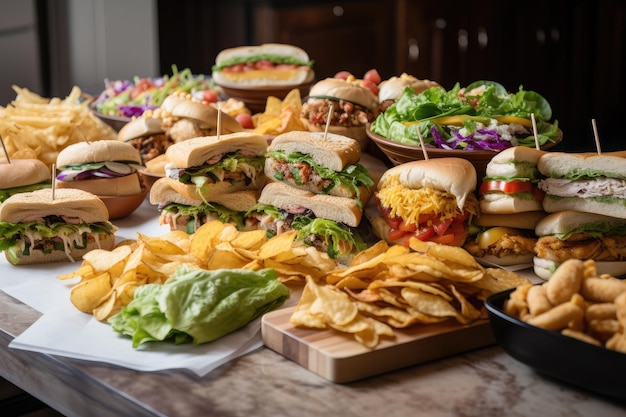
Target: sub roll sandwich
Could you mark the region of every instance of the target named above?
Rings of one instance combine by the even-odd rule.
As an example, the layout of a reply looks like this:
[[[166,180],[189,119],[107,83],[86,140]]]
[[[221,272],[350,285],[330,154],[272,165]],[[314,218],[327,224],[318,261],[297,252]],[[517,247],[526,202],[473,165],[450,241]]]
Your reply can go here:
[[[626,153],[622,152],[605,153],[600,155],[593,153],[575,153],[551,152],[541,157],[538,162],[538,169],[546,178],[537,185],[545,192],[543,207],[549,213],[565,210],[574,210],[599,214],[626,219]]]
[[[240,230],[253,230],[257,228],[251,225],[246,220],[246,212],[257,203],[258,194],[257,190],[247,190],[230,193],[206,195],[204,201],[201,197],[193,198],[183,195],[176,191],[176,180],[169,178],[161,178],[154,183],[150,191],[150,203],[158,206],[159,214],[159,225],[168,225],[171,231],[180,230],[192,235],[202,225],[213,220],[218,220],[224,223],[232,223]]]
[[[80,260],[84,254],[94,249],[112,250],[114,246],[116,227],[109,222],[108,211],[104,203],[94,194],[78,189],[58,189],[53,193],[52,187],[30,192],[16,194],[8,198],[0,207],[0,248],[10,263],[16,265],[76,261]]]
[[[559,266],[568,259],[594,259],[599,274],[609,274],[613,276],[621,276],[626,274],[626,219],[592,213],[569,210],[564,210],[549,214],[538,223],[535,230],[538,237],[536,248],[536,255],[533,261],[535,274],[544,279],[549,279]]]
[[[64,149],[58,154],[56,162],[57,170],[55,183],[57,188],[71,188],[84,190],[99,196],[129,196],[139,194],[146,191],[138,171],[143,168],[141,157],[137,150],[129,144],[115,140],[100,140],[89,142],[81,142],[70,145]]]
[[[155,117],[149,117],[145,111],[143,117],[134,118],[123,126],[118,132],[117,139],[131,145],[139,152],[143,165],[163,154],[168,147],[175,142],[165,131],[162,125],[162,119]]]
[[[218,53],[212,72],[213,79],[217,85],[233,88],[251,88],[285,86],[296,86],[313,81],[315,75],[312,68],[313,64],[308,55],[303,49],[292,45],[275,43],[267,43],[256,46],[243,46],[225,49]]]
[[[481,262],[503,266],[531,264],[535,253],[534,248],[536,243],[535,226],[546,214],[543,208],[543,192],[536,186],[544,176],[538,171],[537,162],[546,152],[532,148],[518,146],[505,149],[494,156],[486,166],[486,175],[479,188],[480,215],[474,220],[470,233],[472,236],[463,247]]]
[[[380,238],[392,243],[402,244],[408,246],[411,238],[456,246],[462,246],[468,235],[468,225],[479,212],[478,200],[473,193],[476,187],[476,172],[474,167],[469,161],[459,158],[436,158],[434,159],[414,161],[398,165],[386,171],[378,182],[375,197],[378,209],[378,215],[371,218],[373,232]]]
[[[354,199],[361,208],[365,206],[373,191],[374,183],[366,167],[360,164],[361,148],[356,140],[342,135],[320,132],[308,132],[294,131],[280,135],[273,139],[268,149],[265,162],[265,175],[272,180],[282,182],[296,188],[318,194],[323,194]]]
[[[292,230],[298,230],[296,241],[302,244],[314,247],[341,263],[347,265],[357,253],[365,249],[366,245],[358,229],[360,225],[363,211],[354,199],[314,193],[296,188],[280,182],[271,182],[264,187],[260,195],[258,203],[248,212],[248,216],[255,222],[258,229],[265,230],[270,237]]]
[[[267,148],[267,141],[264,136],[245,132],[239,132],[226,135],[201,137],[194,138],[172,145],[166,152],[165,175],[175,181],[169,183],[177,192],[190,199],[195,200],[199,198],[206,202],[214,195],[221,195],[244,190],[259,190],[265,183],[264,165]]]
[[[327,78],[318,82],[311,87],[307,100],[303,103],[300,116],[303,123],[309,131],[326,131],[327,122],[328,120],[328,132],[340,134],[356,139],[360,144],[362,149],[367,149],[368,141],[366,130],[366,125],[377,117],[379,113],[379,105],[378,96],[368,88],[361,85],[358,80],[354,79]]]
[[[0,204],[14,194],[33,191],[38,189],[51,188],[51,172],[46,164],[37,159],[12,159],[10,162],[5,159],[0,161]]]

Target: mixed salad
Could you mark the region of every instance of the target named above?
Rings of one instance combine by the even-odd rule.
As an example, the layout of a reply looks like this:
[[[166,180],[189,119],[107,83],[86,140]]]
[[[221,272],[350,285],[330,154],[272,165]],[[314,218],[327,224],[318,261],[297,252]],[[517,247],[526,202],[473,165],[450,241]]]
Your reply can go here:
[[[127,118],[137,117],[142,115],[144,111],[158,108],[165,98],[174,91],[183,91],[191,94],[195,98],[209,103],[218,101],[219,94],[211,78],[204,75],[194,75],[189,68],[178,71],[177,66],[172,66],[172,74],[158,77],[136,77],[132,80],[117,80],[113,81],[105,80],[105,88],[96,99],[93,104],[95,110],[106,115]]]
[[[525,91],[521,86],[516,93],[509,93],[501,84],[491,81],[477,81],[462,89],[458,83],[452,89],[447,91],[442,87],[432,87],[417,95],[411,88],[406,88],[396,102],[374,120],[371,126],[372,132],[390,140],[409,145],[420,146],[420,134],[426,146],[447,149],[500,151],[511,146],[527,146],[536,147],[531,116],[534,114],[537,131],[537,140],[541,146],[556,141],[562,134],[558,127],[558,121],[551,122],[552,110],[547,100],[535,91]]]

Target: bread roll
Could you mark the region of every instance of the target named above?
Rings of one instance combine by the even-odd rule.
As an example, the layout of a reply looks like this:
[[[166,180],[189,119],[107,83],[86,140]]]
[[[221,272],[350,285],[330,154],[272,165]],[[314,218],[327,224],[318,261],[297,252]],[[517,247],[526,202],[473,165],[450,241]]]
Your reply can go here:
[[[59,169],[68,165],[91,163],[110,161],[131,162],[141,165],[142,161],[139,152],[130,144],[116,140],[100,140],[88,142],[79,142],[68,146],[58,153],[56,165]]]
[[[91,193],[81,190],[69,188],[55,189],[54,196],[51,188],[13,195],[0,206],[0,221],[4,222],[19,223],[44,216],[53,215],[79,219],[83,223],[94,223],[108,220],[109,216],[106,206],[98,197]]]
[[[235,152],[245,155],[264,156],[268,147],[266,138],[262,135],[245,132],[238,132],[225,135],[193,138],[182,142],[177,143],[169,147],[166,152],[166,160],[177,168],[186,168],[202,166],[212,159],[226,153]]]
[[[83,190],[99,196],[128,196],[140,194],[144,188],[143,183],[138,173],[136,173],[115,178],[103,178],[68,181],[63,181],[55,180],[55,184],[58,189],[65,188],[70,188]]]
[[[13,158],[10,163],[5,159],[0,162],[0,189],[4,189],[18,187],[35,184],[42,182],[51,180],[51,172],[46,164],[37,159],[21,159]]]
[[[334,98],[348,101],[354,103],[371,110],[376,110],[379,105],[378,97],[369,89],[360,85],[355,82],[350,82],[343,79],[335,78],[327,78],[318,82],[312,86],[309,92],[309,97]]]
[[[295,188],[279,182],[274,182],[266,185],[263,189],[259,198],[260,203],[268,204],[284,210],[295,210],[303,207],[312,211],[316,217],[332,220],[353,227],[357,227],[361,220],[363,212],[362,210],[353,199],[319,194],[316,194]]]

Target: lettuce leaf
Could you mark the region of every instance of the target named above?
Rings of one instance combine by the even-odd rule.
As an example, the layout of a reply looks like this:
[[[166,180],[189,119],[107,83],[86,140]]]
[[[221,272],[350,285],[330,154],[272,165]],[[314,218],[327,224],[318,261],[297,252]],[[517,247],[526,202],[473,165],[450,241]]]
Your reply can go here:
[[[114,331],[131,337],[134,349],[145,343],[164,341],[176,344],[185,343],[201,344],[213,341],[240,328],[269,311],[280,307],[289,298],[289,289],[277,280],[275,271],[269,268],[258,271],[252,271],[240,269],[223,269],[210,271],[201,269],[191,270],[181,266],[165,284],[149,284],[138,287],[131,302],[108,320]]]

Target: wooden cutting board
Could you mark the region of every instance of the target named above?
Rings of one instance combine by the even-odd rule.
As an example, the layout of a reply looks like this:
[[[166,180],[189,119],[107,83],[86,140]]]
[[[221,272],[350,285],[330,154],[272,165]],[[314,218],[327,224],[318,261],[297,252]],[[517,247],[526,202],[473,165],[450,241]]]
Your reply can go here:
[[[375,349],[369,349],[354,340],[353,336],[330,329],[321,330],[296,328],[288,322],[295,306],[267,313],[262,319],[262,338],[266,346],[315,373],[333,382],[344,383],[356,380],[490,345],[496,343],[488,320],[481,320],[468,325],[461,325],[452,320],[437,324],[413,326],[409,329],[395,330],[396,339],[383,339]]]

